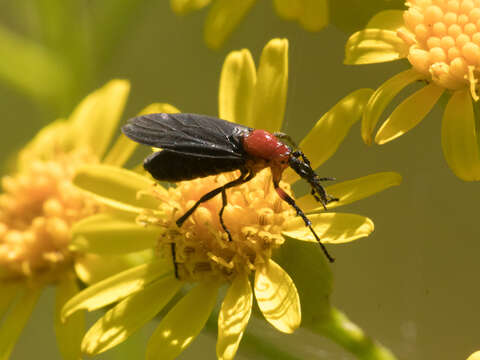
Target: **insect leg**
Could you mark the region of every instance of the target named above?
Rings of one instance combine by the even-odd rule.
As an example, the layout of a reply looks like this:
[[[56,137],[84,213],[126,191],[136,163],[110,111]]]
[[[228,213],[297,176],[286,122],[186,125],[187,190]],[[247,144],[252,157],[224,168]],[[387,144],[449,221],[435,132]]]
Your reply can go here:
[[[229,242],[230,241],[232,241],[232,239],[230,231],[229,231],[224,223],[223,218],[223,213],[227,203],[226,191],[223,187],[221,194],[222,194],[222,207],[219,213],[220,222],[223,229],[227,234]]]
[[[320,181],[334,181],[337,179],[334,177],[321,177],[323,178],[318,178],[315,180]]]
[[[185,221],[196,209],[200,204],[211,199],[220,193],[225,192],[226,189],[239,185],[248,181],[253,178],[254,174],[245,169],[241,169],[241,173],[238,178],[222,186],[215,189],[204,195],[183,215],[176,221],[177,226],[181,227]],[[227,203],[226,194],[225,196],[222,195],[222,207],[219,214],[222,227],[227,233],[229,235],[229,232],[227,230],[222,218],[223,211]],[[229,241],[232,238],[229,236]]]
[[[174,269],[174,274],[176,279],[179,279],[178,274],[178,265],[176,261],[176,245],[173,241],[170,245],[171,245],[171,251],[173,263]]]
[[[223,218],[223,213],[225,208],[227,204],[226,189],[247,182],[253,178],[254,177],[254,173],[250,172],[247,176],[242,178],[242,174],[240,178],[233,181],[224,185],[223,187],[222,194],[222,207],[219,213],[220,222],[222,227],[227,234],[228,236],[229,241],[232,241],[232,239],[230,231],[229,231],[224,223]],[[230,186],[228,185],[233,184]]]
[[[302,218],[305,224],[310,230],[314,236],[321,248],[327,258],[330,262],[334,262],[334,258],[329,254],[326,248],[317,235],[312,226],[312,224],[305,214],[298,206],[295,202],[294,199],[289,196],[284,190],[279,187],[278,182],[274,182],[274,187],[277,193],[281,199],[285,201],[290,205],[296,210],[298,216]]]

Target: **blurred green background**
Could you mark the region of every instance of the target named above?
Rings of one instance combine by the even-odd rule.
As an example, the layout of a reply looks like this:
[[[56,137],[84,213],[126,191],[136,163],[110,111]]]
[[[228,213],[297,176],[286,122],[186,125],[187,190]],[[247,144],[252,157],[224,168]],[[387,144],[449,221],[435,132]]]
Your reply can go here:
[[[279,19],[274,13],[271,1],[258,1],[223,48],[216,52],[206,49],[201,35],[206,11],[182,17],[174,16],[166,0],[70,1],[66,7],[62,0],[18,1],[0,0],[0,105],[2,124],[0,156],[5,174],[11,156],[46,123],[69,114],[74,104],[89,92],[113,78],[125,78],[131,80],[132,88],[124,119],[132,116],[147,104],[154,102],[169,102],[186,112],[216,114],[220,69],[226,54],[233,49],[249,48],[257,62],[262,48],[272,37],[287,37],[290,42],[289,90],[284,130],[299,140],[305,135],[322,114],[349,92],[361,87],[375,88],[388,78],[406,67],[405,62],[355,67],[343,66],[343,48],[348,34],[331,25],[319,33],[307,33],[296,24]],[[319,171],[321,176],[334,176],[339,180],[346,180],[382,171],[397,171],[405,177],[402,185],[340,210],[369,216],[375,221],[376,230],[370,237],[350,244],[329,247],[337,260],[333,266],[335,286],[332,302],[370,335],[388,347],[401,359],[464,359],[480,346],[478,305],[480,298],[478,283],[480,240],[478,222],[479,184],[459,181],[448,168],[441,152],[440,135],[441,110],[438,106],[417,128],[394,142],[381,147],[368,147],[361,141],[359,124],[355,126],[338,151]],[[12,359],[59,358],[53,331],[53,294],[48,292],[42,298],[13,353]],[[252,321],[248,327],[248,331],[261,332],[277,347],[293,349],[298,359],[354,359],[351,355],[329,341],[301,330],[293,335],[281,335],[261,321]],[[153,327],[152,323],[127,344],[98,357],[102,359],[137,359]],[[212,359],[215,355],[215,337],[205,332],[182,354],[181,359]],[[43,56],[33,44],[42,43],[55,50],[59,66],[40,68]],[[28,61],[28,71],[22,74],[38,84],[15,82],[19,61]],[[20,51],[6,52],[13,33],[22,38]],[[259,358],[247,348],[240,346],[238,359]],[[336,4],[333,11],[353,11],[346,0],[342,6]],[[70,64],[75,71],[69,72],[60,64]],[[20,58],[25,51],[32,51],[32,57]],[[60,15],[51,19],[40,14],[55,14]]]

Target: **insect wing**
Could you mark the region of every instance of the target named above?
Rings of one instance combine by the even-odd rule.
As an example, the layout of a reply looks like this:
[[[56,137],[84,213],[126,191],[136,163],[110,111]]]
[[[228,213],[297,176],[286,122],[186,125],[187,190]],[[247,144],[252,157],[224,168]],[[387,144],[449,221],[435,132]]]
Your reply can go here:
[[[242,145],[240,141],[241,135],[248,133],[253,129],[213,117],[203,115],[179,113],[173,114],[159,113],[144,115],[131,119],[128,124],[122,127],[123,133],[134,141],[159,148],[173,150],[179,152],[198,154],[210,156],[236,158],[243,157],[244,153]]]

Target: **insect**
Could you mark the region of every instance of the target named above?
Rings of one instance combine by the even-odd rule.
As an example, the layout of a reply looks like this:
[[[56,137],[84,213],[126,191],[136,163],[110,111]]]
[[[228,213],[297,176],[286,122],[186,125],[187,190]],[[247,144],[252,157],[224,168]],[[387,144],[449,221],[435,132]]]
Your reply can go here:
[[[289,166],[312,186],[311,194],[326,208],[327,203],[339,200],[329,195],[319,182],[335,179],[333,178],[321,178],[314,172],[308,159],[303,152],[299,150],[288,135],[281,133],[271,133],[265,130],[255,129],[213,117],[203,115],[182,113],[169,114],[159,113],[140,116],[131,119],[121,128],[124,134],[135,142],[163,149],[148,156],[144,162],[144,168],[157,180],[174,182],[193,179],[240,169],[239,177],[205,194],[175,222],[179,228],[197,208],[201,204],[220,194],[222,198],[222,206],[219,213],[220,222],[230,241],[232,241],[231,233],[224,223],[222,215],[227,204],[226,190],[249,181],[262,169],[270,167],[274,188],[279,196],[296,210],[297,215],[301,217],[321,247],[325,255],[330,262],[334,261],[314,230],[311,222],[295,202],[279,185],[284,170]]]

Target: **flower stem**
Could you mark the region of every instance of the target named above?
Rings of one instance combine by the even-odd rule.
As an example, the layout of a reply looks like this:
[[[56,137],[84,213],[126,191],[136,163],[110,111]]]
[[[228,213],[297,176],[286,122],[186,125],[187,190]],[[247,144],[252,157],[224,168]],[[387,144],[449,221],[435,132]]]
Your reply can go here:
[[[325,336],[332,340],[345,349],[357,356],[358,359],[363,360],[396,360],[396,358],[391,351],[369,337],[357,325],[350,321],[347,316],[338,310],[332,307],[330,313],[329,319],[322,322],[317,328],[312,330]]]

